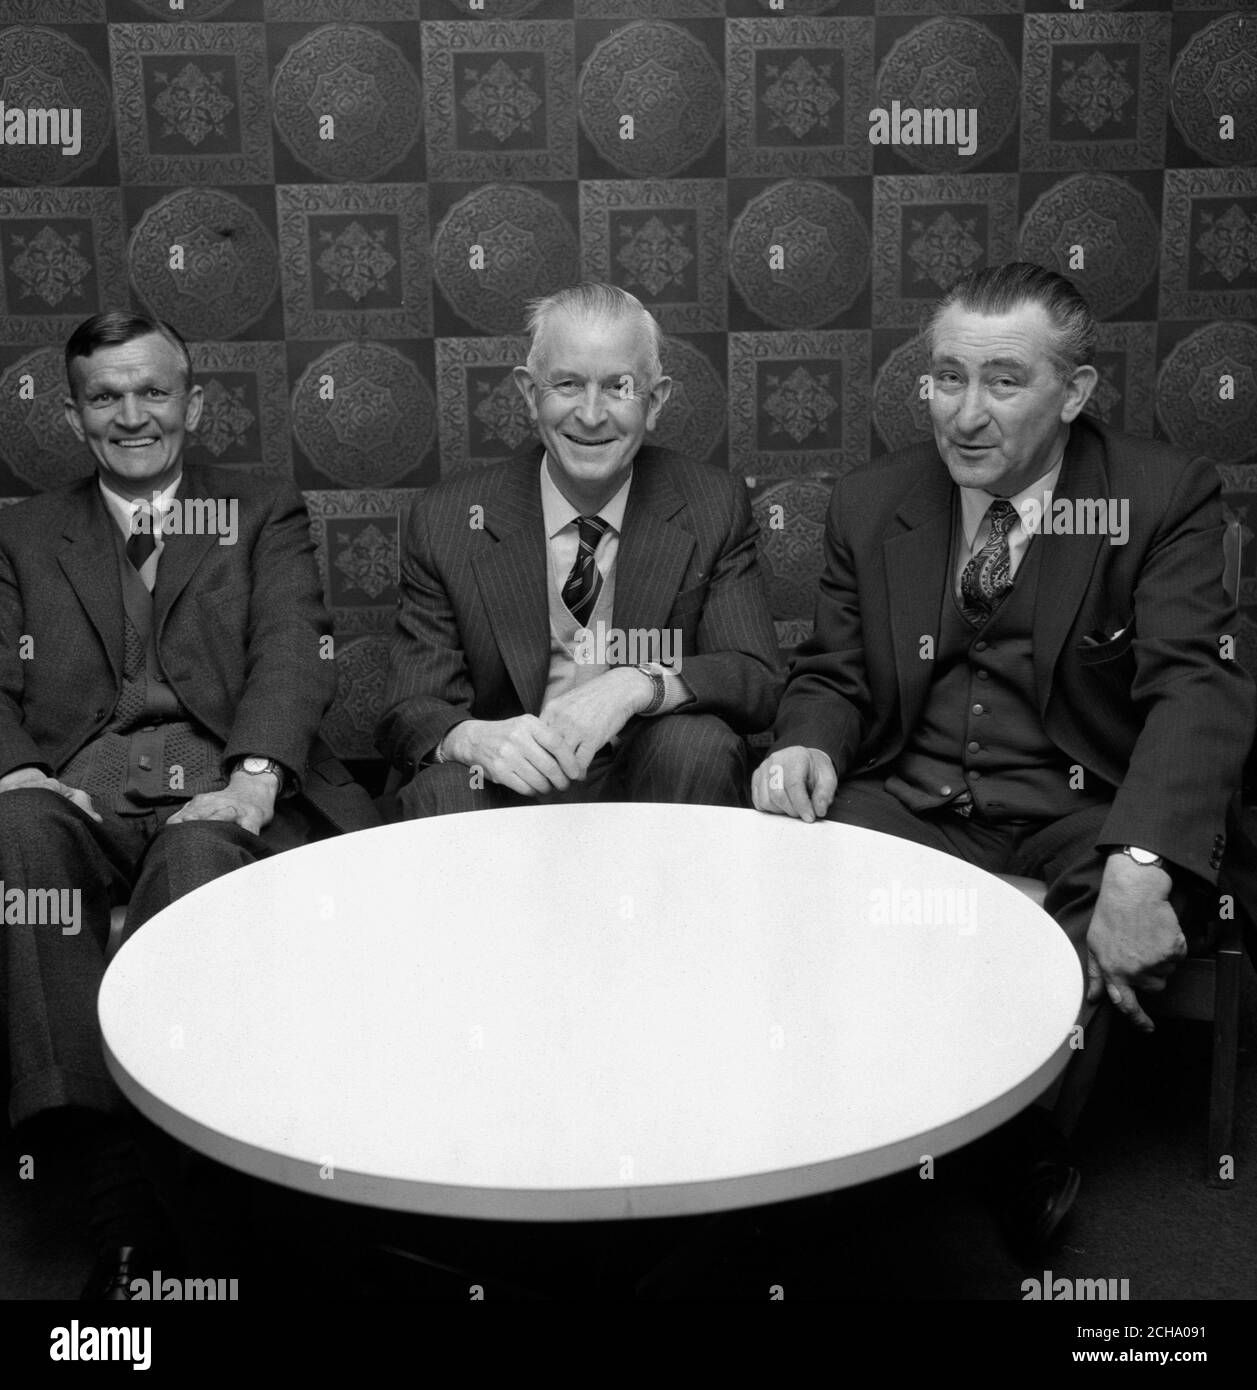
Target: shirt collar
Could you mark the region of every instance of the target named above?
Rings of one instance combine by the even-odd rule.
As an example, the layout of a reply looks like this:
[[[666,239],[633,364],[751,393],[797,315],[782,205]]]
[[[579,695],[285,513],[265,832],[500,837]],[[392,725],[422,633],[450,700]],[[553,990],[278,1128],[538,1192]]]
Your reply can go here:
[[[996,500],[996,496],[982,489],[972,488],[960,488],[962,526],[965,543],[971,549],[982,522],[992,502]],[[1040,516],[1050,503],[1043,502],[1044,495],[1054,492],[1063,463],[1063,455],[1051,469],[1025,489],[1007,499],[1019,514],[1024,517],[1023,504],[1032,497],[1041,506]]]
[[[544,522],[547,538],[551,539],[567,526],[573,524],[581,514],[561,492],[553,481],[547,466],[547,454],[543,451],[540,467],[540,480]],[[622,531],[627,499],[633,476],[632,469],[621,487],[597,513],[606,521],[618,535]]]
[[[155,514],[152,525],[154,535],[160,535],[162,517],[173,500],[182,478],[182,472],[155,497],[152,493],[138,499],[126,499],[107,487],[98,479],[98,485],[109,514],[125,535],[129,537],[132,533],[132,519],[141,502],[155,507]]]

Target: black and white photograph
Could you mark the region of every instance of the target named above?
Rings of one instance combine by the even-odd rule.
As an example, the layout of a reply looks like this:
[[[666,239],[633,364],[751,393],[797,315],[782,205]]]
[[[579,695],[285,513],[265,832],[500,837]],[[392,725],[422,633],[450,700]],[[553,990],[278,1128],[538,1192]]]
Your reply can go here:
[[[0,1077],[0,1319],[9,1370],[56,1379],[67,1361],[211,1381],[239,1366],[330,1376],[339,1357],[372,1384],[448,1303],[573,1304],[635,1318],[650,1305],[819,1304],[840,1358],[910,1372],[1186,1363],[1240,1370],[1257,1258],[1257,0],[0,0]]]

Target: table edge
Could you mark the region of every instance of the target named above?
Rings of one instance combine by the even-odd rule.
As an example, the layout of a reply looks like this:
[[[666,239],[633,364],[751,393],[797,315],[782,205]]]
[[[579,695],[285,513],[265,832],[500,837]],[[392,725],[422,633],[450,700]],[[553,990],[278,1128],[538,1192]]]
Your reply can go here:
[[[248,1175],[318,1197],[387,1210],[424,1215],[504,1221],[550,1223],[704,1215],[816,1196],[869,1182],[917,1167],[926,1156],[938,1158],[987,1134],[1038,1098],[1064,1069],[1073,1054],[1068,1035],[1045,1063],[1008,1091],[963,1116],[880,1148],[799,1166],[721,1178],[651,1185],[620,1184],[597,1188],[516,1189],[440,1184],[340,1169],[324,1179],[316,1162],[302,1162],[229,1136],[189,1118],[136,1083],[104,1041],[106,1067],[125,1095],[149,1120],[196,1151]]]

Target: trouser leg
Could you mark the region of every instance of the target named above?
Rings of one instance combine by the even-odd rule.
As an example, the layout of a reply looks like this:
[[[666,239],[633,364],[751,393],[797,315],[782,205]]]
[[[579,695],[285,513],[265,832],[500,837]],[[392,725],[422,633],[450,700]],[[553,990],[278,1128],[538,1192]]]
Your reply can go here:
[[[230,872],[304,842],[310,823],[303,813],[280,803],[273,821],[258,835],[230,821],[193,821],[164,824],[153,837],[136,878],[128,906],[124,934],[129,937],[143,923],[177,899]],[[177,808],[164,808],[162,814],[167,817]]]
[[[942,852],[955,854],[959,852],[943,833],[936,817],[922,817],[911,811],[892,794],[885,790],[883,776],[854,778],[840,784],[826,815],[827,820],[895,836]]]
[[[17,790],[0,794],[0,873],[7,895],[17,889],[28,907],[34,907],[30,890],[52,890],[59,902],[79,903],[78,922],[18,921],[16,911],[6,913],[2,959],[8,1010],[11,1081],[9,1111],[14,1125],[44,1110],[70,1105],[99,1110],[121,1110],[121,1098],[104,1068],[96,1016],[96,999],[104,967],[111,905],[126,898],[133,865],[144,847],[144,828],[107,814],[97,823],[63,797],[45,788]]]
[[[1039,828],[1024,838],[1012,857],[1008,871],[1045,880],[1047,887],[1043,908],[1057,921],[1078,953],[1085,987],[1088,981],[1086,939],[1103,876],[1106,853],[1095,846],[1110,808],[1107,804],[1093,805]],[[1096,1002],[1083,1002],[1078,1019],[1082,1045],[1074,1050],[1071,1061],[1036,1103],[1051,1113],[1057,1127],[1067,1138],[1076,1126],[1094,1086],[1111,1023],[1112,1007],[1104,996]]]
[[[618,753],[612,773],[619,798],[630,801],[749,807],[749,780],[745,743],[725,722],[715,715],[676,713],[638,721]]]
[[[1009,871],[1044,879],[1048,887],[1043,908],[1058,922],[1078,952],[1086,980],[1087,962],[1086,937],[1099,894],[1109,850],[1095,848],[1110,808],[1107,803],[1089,807],[1043,827],[1023,839]],[[1078,1020],[1084,1029],[1084,1043],[1053,1087],[1038,1102],[1050,1106],[1061,1130],[1067,1135],[1079,1119],[1094,1084],[1114,1010],[1105,995],[1095,1003],[1084,1004]],[[1190,944],[1208,931],[1206,893],[1198,895],[1176,888],[1171,893],[1171,903]]]
[[[300,809],[284,806],[260,837],[225,822],[194,822],[157,828],[176,808],[130,817],[104,813],[98,823],[61,796],[42,788],[0,794],[0,875],[9,889],[69,888],[80,893],[77,930],[35,922],[5,925],[4,959],[13,1075],[9,1112],[23,1143],[41,1151],[52,1145],[68,1154],[76,1196],[86,1201],[88,1222],[100,1253],[108,1254],[128,1245],[159,1249],[167,1238],[166,1222],[141,1153],[141,1139],[152,1131],[131,1111],[105,1069],[95,1005],[104,968],[111,906],[129,896],[128,932],[178,897],[231,870],[301,842],[309,823]]]
[[[431,816],[526,805],[532,800],[486,779],[482,773],[473,776],[473,769],[465,764],[450,762],[419,770],[411,780],[401,788],[398,794],[403,819],[416,819]]]

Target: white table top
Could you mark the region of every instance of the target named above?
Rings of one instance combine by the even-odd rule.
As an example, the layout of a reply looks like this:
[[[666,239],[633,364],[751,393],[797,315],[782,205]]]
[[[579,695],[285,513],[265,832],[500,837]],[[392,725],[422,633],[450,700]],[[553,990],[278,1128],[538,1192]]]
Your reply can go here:
[[[220,1161],[280,1184],[351,1202],[443,1215],[542,1220],[678,1215],[772,1202],[868,1181],[956,1148],[999,1124],[1037,1096],[1063,1068],[1083,989],[1078,957],[1057,925],[1017,890],[953,858],[872,832],[721,808],[610,804],[479,812],[369,830],[285,853],[222,878],[173,904],[128,940],[105,975],[99,1005],[109,1070],[139,1109],[178,1138]]]

